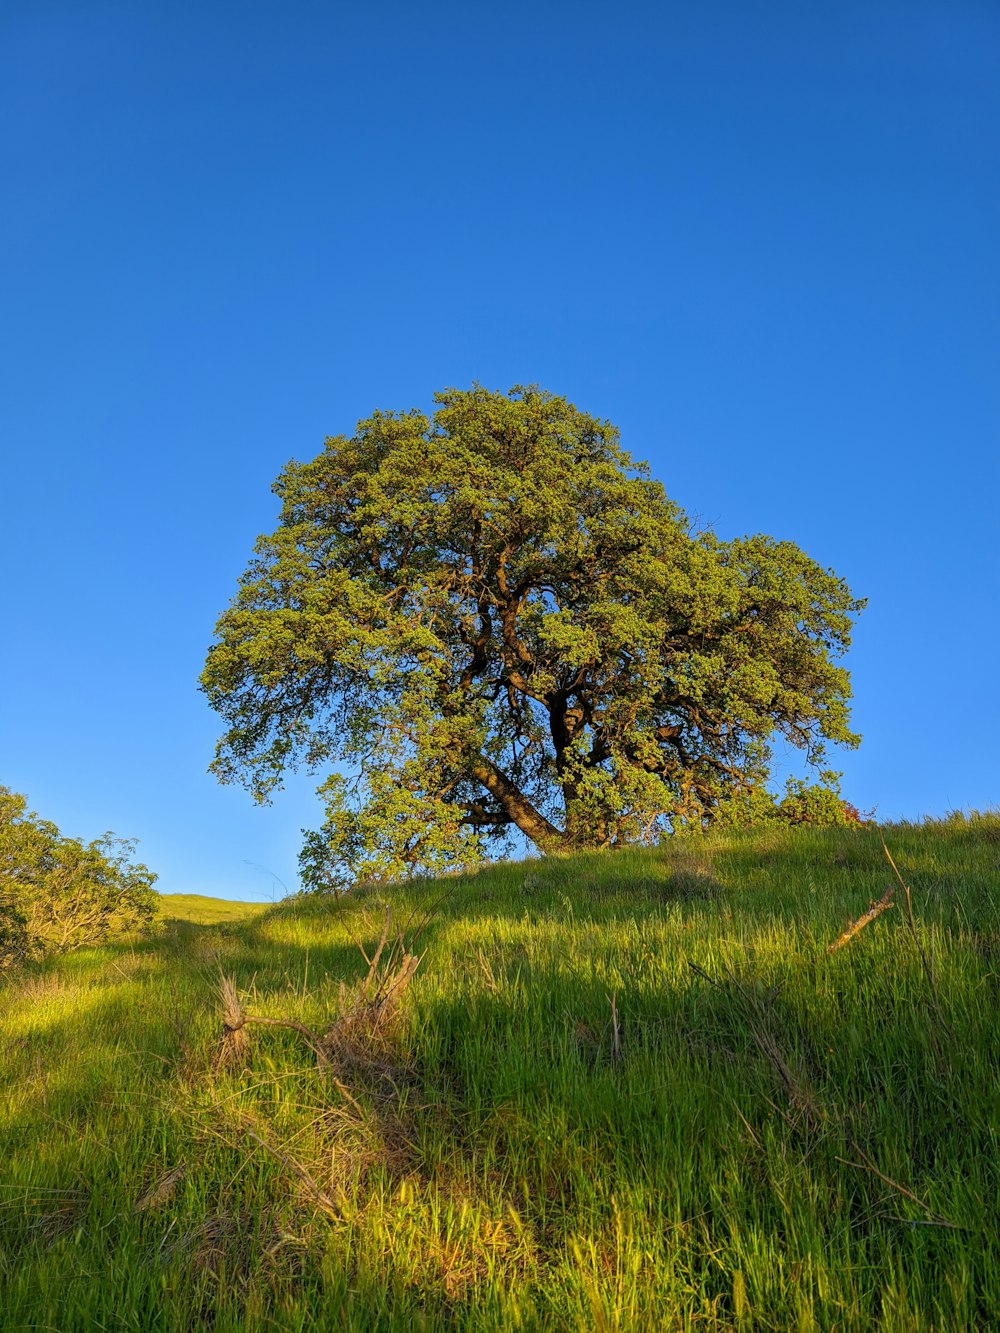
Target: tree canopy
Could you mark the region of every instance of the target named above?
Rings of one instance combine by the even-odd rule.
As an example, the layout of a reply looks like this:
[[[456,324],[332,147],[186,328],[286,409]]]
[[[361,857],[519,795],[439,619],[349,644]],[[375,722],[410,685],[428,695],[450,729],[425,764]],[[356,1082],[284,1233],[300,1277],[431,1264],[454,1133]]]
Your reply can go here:
[[[854,615],[862,608],[843,580],[788,542],[757,535],[727,542],[696,528],[655,479],[621,447],[615,427],[536,387],[497,393],[478,387],[437,393],[434,414],[375,412],[349,436],[331,437],[315,460],[287,464],[273,487],[283,504],[276,531],[260,538],[232,603],[219,619],[202,678],[203,690],[227,723],[212,768],[222,781],[241,781],[263,802],[293,765],[324,772],[325,822],[307,835],[302,861],[307,882],[317,884],[466,866],[505,848],[517,829],[544,852],[654,839],[683,825],[706,824],[767,783],[773,738],[781,735],[819,768],[828,742],[857,745],[849,724],[850,676],[836,660],[848,648]]]

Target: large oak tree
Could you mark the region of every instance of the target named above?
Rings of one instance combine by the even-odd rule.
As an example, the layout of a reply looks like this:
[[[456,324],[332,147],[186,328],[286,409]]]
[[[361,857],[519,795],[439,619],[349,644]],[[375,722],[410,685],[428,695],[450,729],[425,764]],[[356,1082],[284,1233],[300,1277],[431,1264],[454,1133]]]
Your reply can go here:
[[[376,412],[348,436],[332,437],[311,463],[289,462],[274,486],[283,506],[277,531],[260,539],[233,603],[219,620],[201,683],[227,724],[213,767],[220,779],[242,781],[263,802],[292,765],[324,771],[325,823],[305,839],[305,879],[313,884],[466,866],[502,848],[517,829],[544,852],[656,838],[682,824],[707,822],[766,783],[772,738],[780,734],[819,766],[826,742],[858,743],[848,724],[849,676],[836,660],[848,646],[853,617],[861,606],[843,581],[791,544],[760,535],[727,542],[695,527],[642,466],[621,449],[616,428],[535,387],[498,394],[476,387],[437,394],[434,414]]]

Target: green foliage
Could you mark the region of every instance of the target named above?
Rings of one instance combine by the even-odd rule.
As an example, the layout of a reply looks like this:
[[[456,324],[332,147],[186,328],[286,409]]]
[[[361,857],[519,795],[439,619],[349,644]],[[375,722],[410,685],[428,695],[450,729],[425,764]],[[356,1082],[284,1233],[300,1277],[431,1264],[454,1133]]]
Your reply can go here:
[[[24,797],[0,786],[0,966],[50,952],[63,952],[138,928],[153,920],[158,900],[152,885],[157,877],[142,864],[131,861],[134,843],[108,834],[87,844],[62,835],[54,824],[29,811]]]
[[[332,773],[321,789],[328,811],[322,828],[308,835],[302,863],[305,882],[316,885],[464,868],[504,849],[516,829],[545,851],[620,845],[711,822],[726,802],[764,785],[775,733],[798,747],[818,767],[827,743],[857,744],[848,719],[849,677],[835,659],[848,647],[853,617],[861,607],[843,581],[791,544],[760,535],[727,542],[695,529],[658,483],[620,447],[616,428],[535,387],[496,394],[480,388],[439,393],[435,414],[377,412],[308,463],[289,462],[275,485],[283,505],[278,530],[260,538],[235,600],[219,621],[202,679],[204,691],[227,724],[212,767],[222,781],[241,781],[263,802],[295,763]]]
[[[745,830],[765,827],[780,823],[778,800],[768,788],[758,785],[741,790],[721,800],[716,809],[713,827],[722,830]]]
[[[840,794],[839,781],[841,774],[830,771],[820,773],[820,783],[809,783],[801,779],[788,779],[784,796],[777,806],[777,812],[780,819],[789,824],[828,828],[846,828],[863,822],[857,809],[845,801]]]
[[[820,773],[818,783],[791,777],[786,782],[784,795],[779,799],[764,787],[748,788],[719,803],[714,824],[719,828],[743,830],[783,824],[821,828],[845,828],[854,827],[871,821],[841,796],[840,789],[840,773],[825,769]]]

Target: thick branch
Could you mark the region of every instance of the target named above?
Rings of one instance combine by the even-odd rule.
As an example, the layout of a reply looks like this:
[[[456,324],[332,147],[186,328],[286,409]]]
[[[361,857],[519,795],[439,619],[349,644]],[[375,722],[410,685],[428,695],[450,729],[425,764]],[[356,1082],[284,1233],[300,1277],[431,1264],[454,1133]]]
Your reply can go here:
[[[507,813],[502,811],[490,811],[481,802],[469,801],[466,807],[466,812],[461,822],[466,825],[477,828],[498,828],[508,827],[513,821]]]
[[[499,768],[488,758],[478,753],[469,757],[468,770],[486,789],[492,795],[514,824],[543,851],[551,850],[562,842],[563,835],[550,821],[543,816]]]

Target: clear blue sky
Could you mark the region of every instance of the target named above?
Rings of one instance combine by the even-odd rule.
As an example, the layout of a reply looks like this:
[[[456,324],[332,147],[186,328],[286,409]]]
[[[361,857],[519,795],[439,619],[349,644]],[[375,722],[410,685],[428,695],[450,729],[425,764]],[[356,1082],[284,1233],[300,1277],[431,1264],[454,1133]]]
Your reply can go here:
[[[994,3],[587,3],[122,3],[0,7],[3,208],[0,212],[0,420],[4,581],[0,691],[0,778],[71,835],[135,835],[163,890],[260,899],[293,887],[300,828],[318,815],[310,780],[297,778],[269,811],[205,773],[219,726],[195,687],[207,645],[257,533],[274,525],[270,484],[288,457],[306,457],[375,408],[427,407],[439,387],[536,382],[613,421],[681,504],[727,538],[756,530],[795,541],[871,600],[850,655],[862,749],[838,758],[848,798],[887,817],[914,817],[1000,803],[1000,521],[1000,8]]]

